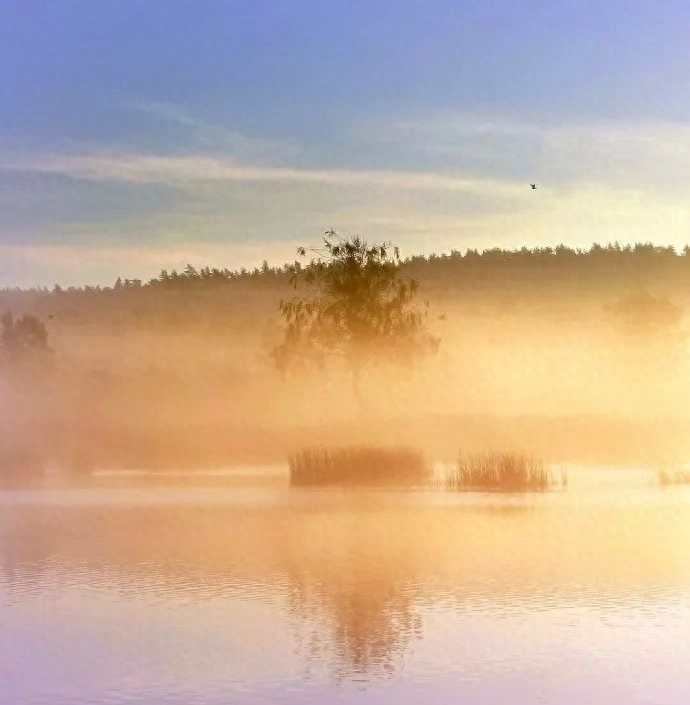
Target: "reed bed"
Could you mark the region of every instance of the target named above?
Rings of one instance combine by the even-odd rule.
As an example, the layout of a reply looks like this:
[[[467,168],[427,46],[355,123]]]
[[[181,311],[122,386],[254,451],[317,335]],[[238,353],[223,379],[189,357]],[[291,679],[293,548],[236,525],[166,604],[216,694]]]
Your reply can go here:
[[[516,452],[494,452],[461,453],[454,471],[447,480],[447,486],[453,489],[462,490],[501,491],[545,491],[553,487],[556,483],[540,458]],[[565,487],[568,479],[563,475],[560,483]]]
[[[295,486],[354,485],[414,485],[428,482],[430,473],[429,468],[422,454],[414,449],[404,448],[384,448],[364,446],[349,446],[351,447],[307,448],[289,455],[288,461],[291,485]]]

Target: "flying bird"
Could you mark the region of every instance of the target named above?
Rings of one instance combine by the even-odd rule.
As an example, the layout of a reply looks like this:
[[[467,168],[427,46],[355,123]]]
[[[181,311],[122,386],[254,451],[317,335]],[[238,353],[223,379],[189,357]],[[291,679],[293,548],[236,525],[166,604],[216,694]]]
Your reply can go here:
[[[536,190],[537,189],[537,185],[535,183],[531,183],[530,185],[532,190]]]

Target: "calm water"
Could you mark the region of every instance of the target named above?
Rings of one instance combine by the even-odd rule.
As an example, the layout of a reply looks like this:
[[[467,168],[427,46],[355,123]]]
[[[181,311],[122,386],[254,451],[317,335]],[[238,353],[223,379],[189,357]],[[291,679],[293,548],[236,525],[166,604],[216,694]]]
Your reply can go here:
[[[685,704],[690,701],[690,488],[657,488],[650,474],[607,470],[573,471],[568,492],[537,496],[457,495],[418,491],[290,491],[281,477],[258,473],[241,476],[94,477],[77,486],[50,485],[0,492],[0,704],[96,704],[369,703],[488,703]]]

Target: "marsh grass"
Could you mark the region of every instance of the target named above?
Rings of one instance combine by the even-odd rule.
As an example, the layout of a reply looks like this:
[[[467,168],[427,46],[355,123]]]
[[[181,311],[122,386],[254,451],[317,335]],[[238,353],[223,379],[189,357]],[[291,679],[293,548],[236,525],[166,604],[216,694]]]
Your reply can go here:
[[[518,452],[504,451],[494,451],[490,452],[465,453],[461,455],[454,470],[448,478],[446,483],[451,489],[464,490],[499,491],[546,491],[556,484],[542,459]],[[563,487],[567,486],[567,477],[562,472],[561,483]]]
[[[685,484],[690,485],[690,470],[684,469],[674,469],[670,470],[665,468],[659,469],[658,476],[659,484],[662,486],[681,485]]]
[[[336,485],[346,486],[365,485],[412,485],[428,483],[430,470],[422,454],[411,448],[382,448],[367,446],[348,446],[350,447],[308,448],[290,454],[288,460],[290,481],[293,486],[313,486]]]

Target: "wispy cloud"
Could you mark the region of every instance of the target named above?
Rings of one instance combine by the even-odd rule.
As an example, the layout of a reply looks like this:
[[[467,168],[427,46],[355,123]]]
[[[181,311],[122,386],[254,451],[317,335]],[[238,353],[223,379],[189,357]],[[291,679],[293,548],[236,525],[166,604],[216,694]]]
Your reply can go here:
[[[201,155],[193,156],[162,156],[131,153],[96,153],[88,154],[0,155],[0,168],[24,172],[59,174],[77,179],[97,181],[119,181],[131,183],[153,183],[180,185],[204,182],[290,182],[336,186],[370,187],[386,189],[451,191],[512,196],[524,191],[524,185],[497,179],[476,179],[432,172],[358,169],[304,169],[244,164],[231,159]]]
[[[231,156],[241,161],[265,163],[269,162],[283,164],[296,158],[303,151],[301,146],[284,140],[260,136],[248,135],[237,129],[202,118],[188,110],[172,104],[149,101],[137,101],[129,104],[129,108],[157,122],[180,127],[184,134],[183,145],[187,150],[200,149],[206,152],[220,153]]]
[[[355,138],[368,141],[372,152],[384,152],[435,166],[440,169],[452,166],[468,170],[476,174],[538,180],[555,188],[597,184],[613,187],[654,188],[685,193],[690,179],[690,125],[677,122],[626,122],[531,123],[503,118],[450,113],[361,125]]]
[[[181,186],[212,182],[295,183],[340,187],[364,187],[384,189],[475,193],[500,198],[519,196],[529,181],[539,180],[543,189],[558,189],[596,184],[625,188],[646,187],[685,192],[690,179],[690,126],[678,124],[609,124],[542,125],[458,115],[450,115],[393,121],[361,127],[352,134],[353,144],[359,144],[359,151],[369,151],[372,162],[391,164],[388,168],[348,167],[346,157],[340,168],[298,167],[288,157],[293,146],[243,135],[231,129],[210,125],[175,107],[157,104],[138,104],[138,109],[208,134],[220,135],[230,148],[209,153],[204,150],[175,155],[119,150],[75,150],[69,153],[0,153],[0,167],[27,173],[58,174],[81,180]],[[412,168],[400,168],[401,160]]]

